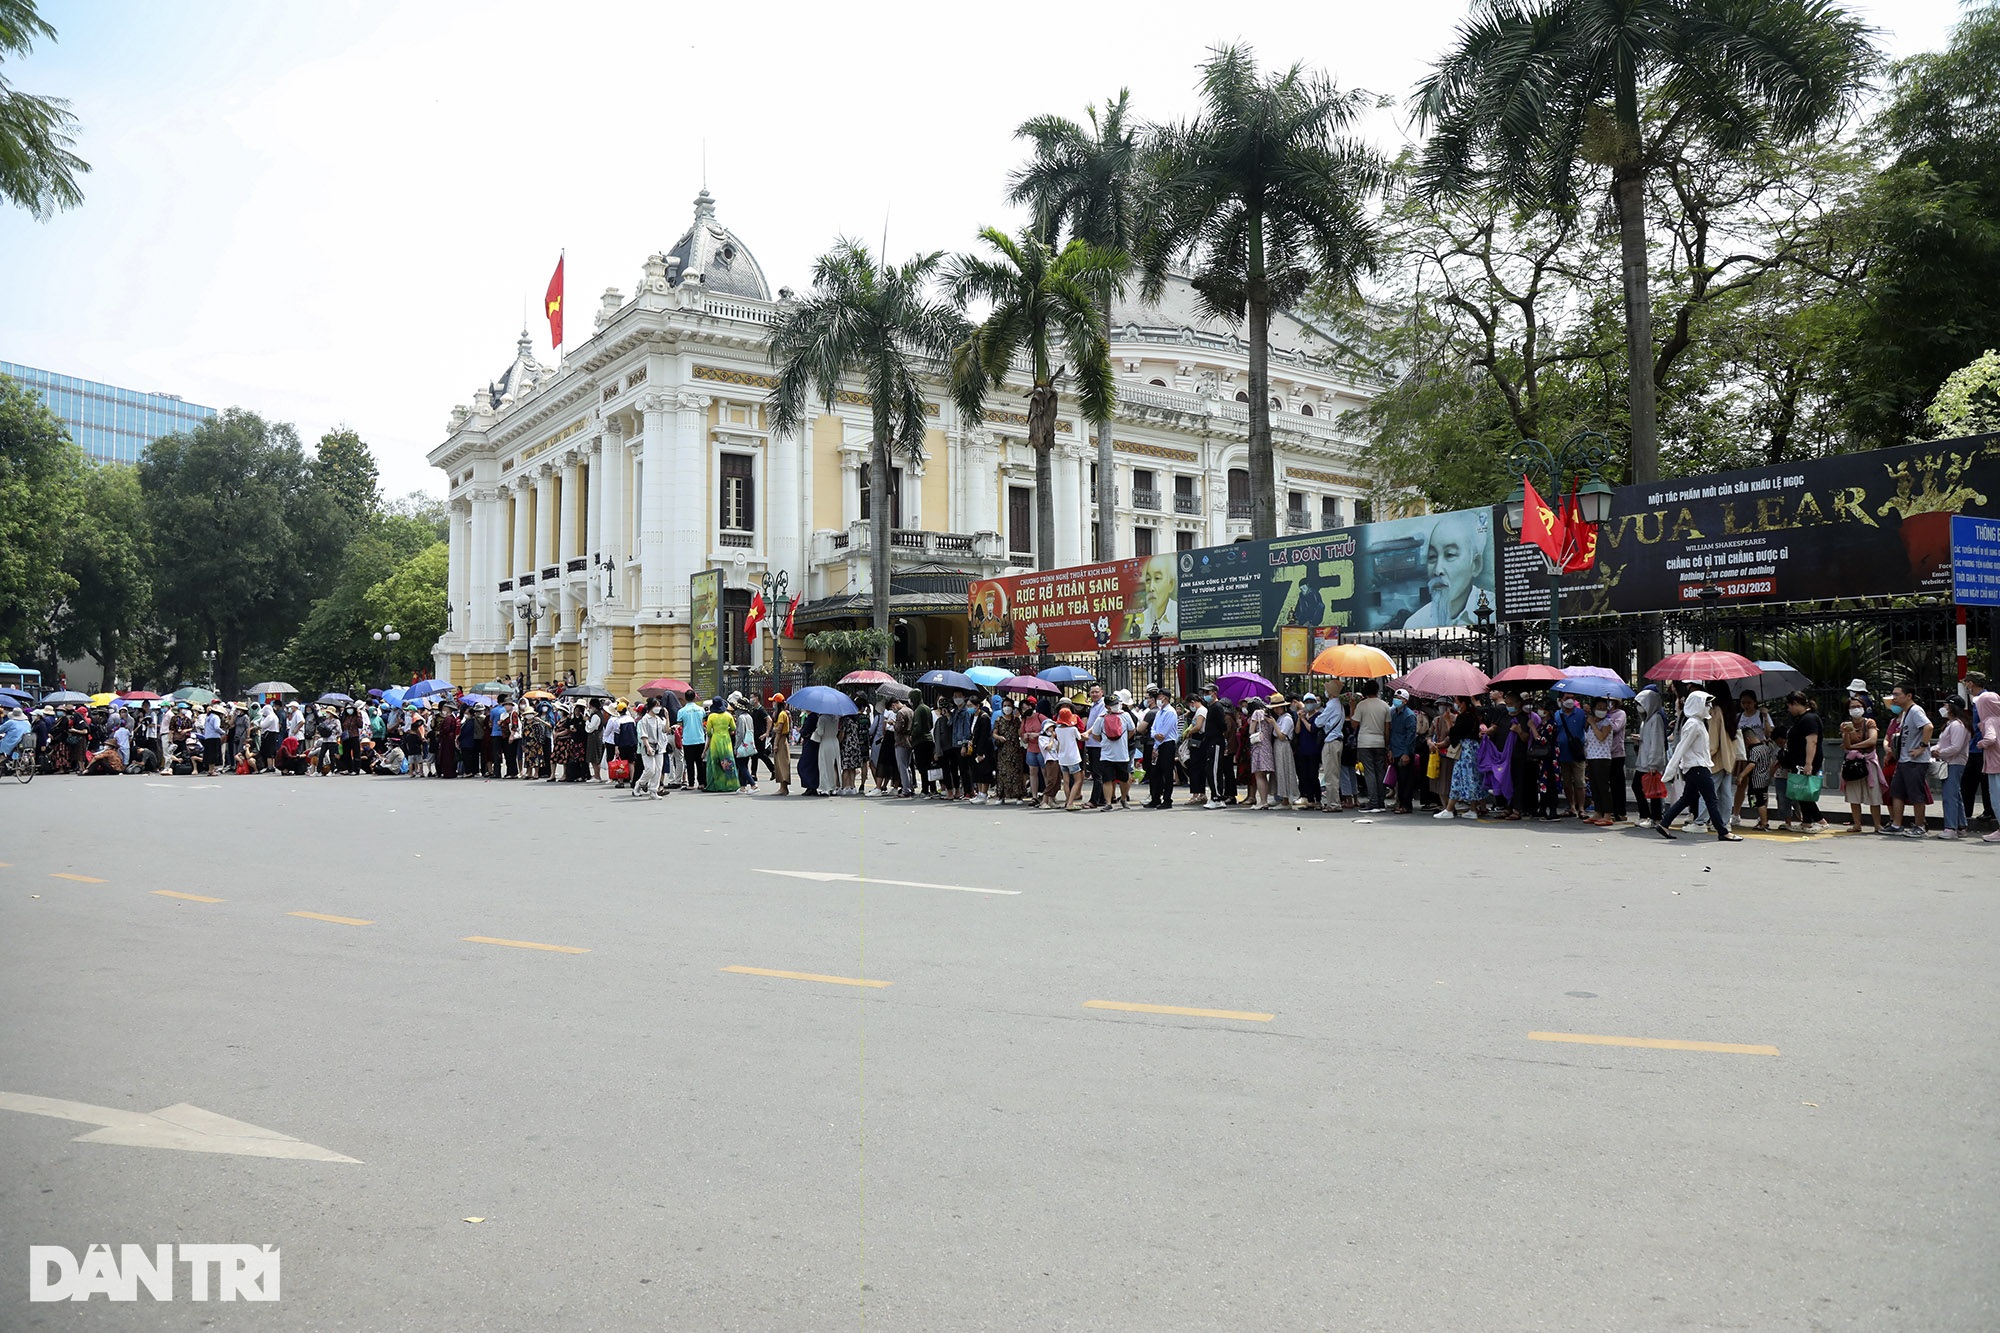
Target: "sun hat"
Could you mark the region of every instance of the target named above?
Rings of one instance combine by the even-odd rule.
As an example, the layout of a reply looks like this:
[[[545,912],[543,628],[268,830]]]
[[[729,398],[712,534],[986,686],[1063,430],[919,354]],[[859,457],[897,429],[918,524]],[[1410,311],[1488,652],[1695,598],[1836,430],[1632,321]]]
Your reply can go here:
[[[1058,725],[1075,725],[1075,716],[1069,707],[1065,706],[1058,711],[1057,719]]]

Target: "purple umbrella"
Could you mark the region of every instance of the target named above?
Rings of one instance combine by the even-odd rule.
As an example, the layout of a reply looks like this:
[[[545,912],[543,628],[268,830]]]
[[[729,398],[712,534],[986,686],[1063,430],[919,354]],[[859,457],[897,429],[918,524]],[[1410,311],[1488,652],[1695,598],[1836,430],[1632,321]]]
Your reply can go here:
[[[1253,672],[1231,672],[1215,678],[1214,685],[1218,696],[1233,703],[1240,703],[1252,698],[1267,697],[1277,691],[1277,687],[1265,677]]]

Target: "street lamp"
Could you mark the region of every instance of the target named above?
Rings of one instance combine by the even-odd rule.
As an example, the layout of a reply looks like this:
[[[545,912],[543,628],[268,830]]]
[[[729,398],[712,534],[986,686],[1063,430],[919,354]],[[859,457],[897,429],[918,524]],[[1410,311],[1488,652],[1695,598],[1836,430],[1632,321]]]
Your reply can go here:
[[[1149,636],[1152,662],[1152,681],[1164,690],[1165,686],[1161,650],[1163,636],[1156,617],[1155,623]]]
[[[1598,432],[1584,430],[1556,448],[1536,439],[1523,439],[1508,455],[1510,470],[1526,479],[1530,471],[1537,471],[1547,494],[1560,503],[1564,492],[1564,479],[1588,475],[1588,480],[1575,487],[1578,515],[1582,521],[1596,525],[1611,517],[1613,490],[1602,478],[1602,471],[1616,455],[1609,440]],[[1551,607],[1548,664],[1561,669],[1560,608],[1562,571],[1557,560],[1548,559]],[[1525,488],[1518,485],[1507,501],[1510,527],[1518,534],[1522,531],[1526,499]]]
[[[774,573],[768,569],[761,577],[761,586],[767,610],[766,616],[770,627],[772,654],[772,666],[767,675],[767,695],[776,687],[776,683],[782,680],[782,649],[780,641],[780,630],[789,608],[788,592],[789,580],[787,571],[778,570]]]
[[[1495,632],[1494,611],[1485,591],[1481,588],[1474,611],[1474,623],[1472,627],[1481,638],[1483,666],[1490,676],[1494,667],[1492,640]]]
[[[390,659],[394,646],[402,637],[392,624],[385,623],[381,630],[374,632],[371,636],[372,641],[383,645],[383,655],[378,677],[383,687],[387,687],[389,680],[388,675]]]
[[[527,678],[531,683],[533,679],[533,641],[539,618],[539,608],[536,596],[524,591],[517,594],[515,601],[516,615],[526,624]]]

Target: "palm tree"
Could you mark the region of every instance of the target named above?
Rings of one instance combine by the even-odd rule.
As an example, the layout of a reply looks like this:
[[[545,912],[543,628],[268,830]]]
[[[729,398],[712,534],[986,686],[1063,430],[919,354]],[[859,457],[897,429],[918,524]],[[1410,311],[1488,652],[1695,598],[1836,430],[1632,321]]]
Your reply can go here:
[[[1174,264],[1193,261],[1193,287],[1205,312],[1233,323],[1249,317],[1249,463],[1254,537],[1271,538],[1277,533],[1276,481],[1269,412],[1269,327],[1272,310],[1295,302],[1312,286],[1347,295],[1376,261],[1376,229],[1367,205],[1387,174],[1380,154],[1343,133],[1370,101],[1365,93],[1338,91],[1328,80],[1299,66],[1262,78],[1248,46],[1218,48],[1201,68],[1202,112],[1191,122],[1159,128],[1148,153],[1150,219],[1141,243],[1142,295],[1157,298]]]
[[[56,211],[80,205],[83,197],[74,177],[91,169],[88,164],[68,150],[73,146],[76,120],[64,99],[36,96],[12,90],[4,77],[0,77],[0,197],[25,209],[38,220],[45,220]],[[55,38],[55,29],[37,14],[35,0],[0,0],[0,53],[26,55],[37,38]]]
[[[891,619],[890,530],[891,450],[920,459],[927,417],[921,374],[946,360],[965,335],[966,322],[949,303],[928,298],[924,289],[943,258],[940,251],[914,257],[899,267],[877,262],[860,243],[843,237],[815,262],[813,291],[786,311],[772,337],[769,357],[780,373],[768,399],[774,428],[786,433],[801,431],[815,401],[830,411],[845,378],[860,378],[871,402],[871,573],[874,627],[887,645]]]
[[[1073,239],[1058,253],[1032,224],[1014,238],[990,226],[979,233],[997,257],[961,255],[952,261],[947,287],[961,307],[970,302],[991,303],[988,315],[953,351],[951,371],[953,393],[962,417],[973,425],[983,419],[986,394],[1001,386],[1017,357],[1025,359],[1030,379],[1027,435],[1036,458],[1037,562],[1041,569],[1054,568],[1054,494],[1052,466],[1060,383],[1066,376],[1075,379],[1079,406],[1093,420],[1108,420],[1116,397],[1098,293],[1121,279],[1129,263],[1125,254]]]
[[[1865,28],[1831,0],[1481,0],[1449,51],[1417,89],[1418,116],[1433,130],[1420,164],[1423,183],[1433,193],[1468,193],[1493,185],[1528,211],[1576,209],[1580,188],[1598,167],[1608,167],[1621,241],[1631,424],[1631,476],[1636,483],[1658,479],[1658,437],[1645,210],[1647,176],[1670,151],[1694,142],[1726,154],[1801,139],[1827,123],[1857,94],[1874,59]],[[1663,114],[1641,114],[1656,98]]]
[[[1032,206],[1043,239],[1054,246],[1065,233],[1102,249],[1136,253],[1141,217],[1138,131],[1127,127],[1129,90],[1121,89],[1116,99],[1087,109],[1090,128],[1059,116],[1043,116],[1025,122],[1015,133],[1034,142],[1034,157],[1011,177],[1010,201]],[[1115,489],[1113,437],[1108,408],[1105,417],[1094,420],[1098,458],[1097,500],[1099,519],[1095,559],[1115,560]],[[1097,294],[1107,341],[1112,304],[1124,283],[1107,277]]]

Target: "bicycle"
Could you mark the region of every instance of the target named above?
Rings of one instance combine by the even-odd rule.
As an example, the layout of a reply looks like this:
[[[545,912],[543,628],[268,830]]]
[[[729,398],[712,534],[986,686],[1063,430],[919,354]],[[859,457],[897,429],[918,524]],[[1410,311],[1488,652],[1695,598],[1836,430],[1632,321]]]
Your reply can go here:
[[[33,750],[18,750],[5,755],[0,755],[0,779],[11,773],[21,785],[31,782],[36,772],[36,757]]]

